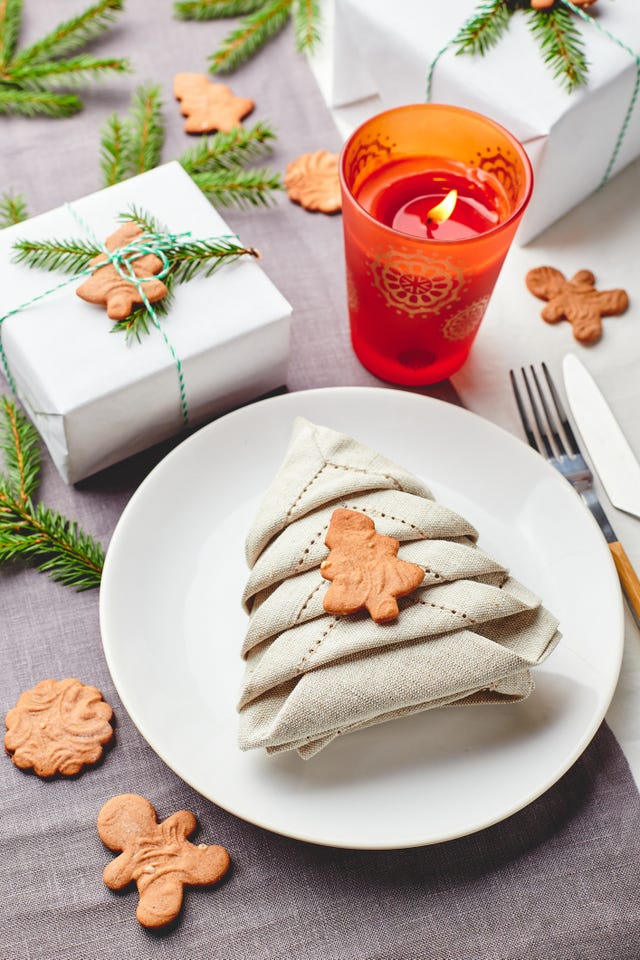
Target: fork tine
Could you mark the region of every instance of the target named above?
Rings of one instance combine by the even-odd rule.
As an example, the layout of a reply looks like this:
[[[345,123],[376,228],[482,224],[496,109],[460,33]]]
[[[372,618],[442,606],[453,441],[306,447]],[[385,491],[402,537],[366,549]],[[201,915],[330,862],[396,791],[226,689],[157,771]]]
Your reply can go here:
[[[528,416],[527,412],[523,403],[522,398],[513,370],[509,371],[512,388],[522,424],[528,442],[531,447],[538,452],[540,452],[539,447]]]
[[[521,367],[521,372],[529,400],[540,438],[541,438],[546,454],[547,458],[554,458],[554,453],[548,435],[541,417],[540,416],[538,405],[536,401],[525,369]]]
[[[567,452],[562,438],[560,434],[544,393],[541,387],[535,368],[530,366],[531,373],[544,411],[545,417],[558,452],[560,456],[567,456]]]
[[[575,455],[581,455],[580,449],[564,408],[548,369],[545,362],[542,362],[542,369],[548,385],[551,396],[571,451]]]

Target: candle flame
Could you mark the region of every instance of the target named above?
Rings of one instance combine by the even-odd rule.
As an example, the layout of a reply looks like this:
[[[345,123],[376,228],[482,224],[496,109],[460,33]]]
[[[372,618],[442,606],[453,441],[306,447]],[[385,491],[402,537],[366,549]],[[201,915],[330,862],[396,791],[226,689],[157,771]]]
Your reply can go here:
[[[435,206],[428,212],[427,219],[427,223],[431,222],[442,223],[450,218],[456,206],[458,195],[457,189],[451,189],[439,204]]]

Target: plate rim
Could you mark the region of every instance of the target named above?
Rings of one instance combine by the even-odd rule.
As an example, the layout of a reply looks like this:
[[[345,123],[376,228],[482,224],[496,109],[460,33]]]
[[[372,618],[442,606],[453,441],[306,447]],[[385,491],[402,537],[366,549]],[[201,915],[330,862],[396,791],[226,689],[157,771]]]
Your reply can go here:
[[[422,403],[455,411],[454,416],[479,421],[484,429],[500,437],[500,441],[516,445],[520,456],[529,457],[534,469],[539,470],[561,489],[566,482],[546,460],[511,432],[463,406],[420,393],[384,387],[362,386],[327,386],[277,394],[239,407],[201,426],[174,447],[152,468],[133,493],[122,511],[114,529],[106,551],[99,597],[99,620],[103,654],[118,695],[130,719],[144,740],[173,773],[208,801],[243,821],[275,834],[315,845],[341,849],[377,850],[415,849],[469,836],[502,822],[524,809],[554,786],[576,762],[587,748],[602,724],[616,689],[622,664],[624,645],[624,604],[614,563],[602,537],[602,558],[607,561],[617,600],[610,636],[617,637],[616,656],[612,666],[610,685],[580,738],[550,778],[545,778],[543,785],[530,791],[526,796],[490,818],[483,817],[461,832],[455,830],[419,841],[406,842],[382,842],[373,846],[370,842],[348,844],[306,835],[298,830],[289,831],[275,827],[260,818],[242,813],[202,792],[190,775],[182,770],[179,763],[168,759],[163,751],[145,731],[145,724],[130,702],[127,687],[114,660],[113,650],[106,637],[108,595],[120,541],[126,536],[129,516],[135,513],[138,503],[146,497],[148,489],[158,482],[164,472],[172,469],[173,462],[183,457],[185,447],[207,441],[210,434],[214,435],[220,422],[243,418],[257,409],[294,404],[302,394],[313,400],[329,393],[335,397],[380,394],[401,402]],[[587,522],[602,536],[595,520],[586,506],[577,498]]]

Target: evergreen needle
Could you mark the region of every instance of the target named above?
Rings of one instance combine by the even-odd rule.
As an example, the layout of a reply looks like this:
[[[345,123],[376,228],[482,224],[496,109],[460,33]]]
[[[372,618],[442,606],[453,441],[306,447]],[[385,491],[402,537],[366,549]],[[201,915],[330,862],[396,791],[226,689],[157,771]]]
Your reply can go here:
[[[267,206],[271,201],[273,192],[284,188],[280,176],[266,169],[246,170],[222,170],[208,171],[193,174],[194,181],[210,200],[220,206],[236,206],[242,208],[254,206]]]
[[[307,51],[312,52],[320,41],[320,27],[321,19],[320,8],[317,0],[298,0],[294,9],[294,25],[296,37],[296,45],[299,52]]]
[[[228,34],[217,51],[210,58],[210,72],[215,74],[230,72],[252,57],[271,39],[284,28],[291,16],[294,0],[270,0],[244,19],[239,26]]]
[[[41,504],[35,505],[32,498],[37,487],[40,469],[39,439],[35,428],[7,397],[1,397],[0,402],[0,449],[3,454],[5,473],[0,475],[0,564],[23,559],[63,584],[82,590],[99,586],[104,559],[102,547],[80,529],[76,523]]]
[[[22,0],[0,0],[0,67],[7,63],[13,58],[17,44],[21,24]]]
[[[588,64],[581,35],[569,11],[562,8],[530,11],[528,15],[529,26],[533,34],[539,42],[544,61],[551,69],[555,78],[562,82],[569,93],[586,83],[588,74]]]
[[[106,120],[101,133],[100,165],[103,176],[103,186],[110,186],[126,179],[129,174],[128,151],[128,131],[117,114],[112,114]]]
[[[159,164],[164,140],[164,123],[162,113],[162,102],[159,86],[146,85],[137,89],[134,94],[130,115],[128,135],[131,166],[134,174],[144,172],[153,168]]]
[[[179,0],[174,5],[174,11],[177,18],[188,20],[204,20],[245,15],[255,11],[265,4],[265,0]]]
[[[77,96],[69,94],[61,94],[46,90],[31,90],[0,86],[0,114],[16,114],[31,117],[40,115],[57,118],[66,117],[78,112],[82,107],[82,102]]]
[[[177,159],[190,175],[218,169],[229,169],[260,158],[270,151],[272,142],[275,138],[275,132],[268,124],[260,122],[249,128],[236,128],[227,133],[219,132],[209,137],[202,138],[196,145]]]
[[[59,92],[54,88],[75,86],[107,73],[128,71],[129,67],[126,60],[114,58],[98,58],[82,53],[69,57],[110,27],[123,5],[123,0],[100,0],[82,13],[57,25],[52,31],[29,46],[16,52],[22,8],[22,0],[0,0],[0,114],[14,113],[29,116],[66,117],[82,109],[82,103],[79,97]]]
[[[489,0],[480,5],[471,17],[462,27],[452,43],[457,49],[457,55],[469,53],[483,55],[498,42],[508,27],[512,11],[504,0]]]
[[[26,201],[23,195],[8,192],[0,195],[0,229],[19,223],[27,219],[28,215]]]
[[[43,241],[25,240],[16,240],[13,246],[15,263],[23,263],[30,267],[73,274],[86,270],[90,260],[104,251],[89,240],[77,239]]]

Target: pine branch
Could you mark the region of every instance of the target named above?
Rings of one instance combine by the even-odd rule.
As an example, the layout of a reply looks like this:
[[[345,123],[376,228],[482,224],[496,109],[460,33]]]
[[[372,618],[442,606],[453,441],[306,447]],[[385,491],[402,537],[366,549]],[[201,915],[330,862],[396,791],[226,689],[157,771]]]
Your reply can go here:
[[[263,6],[243,20],[238,28],[231,31],[225,39],[220,47],[211,57],[210,72],[215,74],[230,72],[252,57],[271,39],[284,28],[291,16],[293,0],[269,0]]]
[[[12,60],[14,55],[20,33],[22,9],[22,0],[0,0],[0,68]]]
[[[123,223],[128,222],[136,223],[144,232],[156,234],[164,234],[168,233],[168,229],[161,221],[134,205],[132,205],[128,210],[123,212],[118,215],[118,220]]]
[[[3,418],[0,428],[0,451],[3,455],[6,487],[19,502],[24,503],[34,494],[37,487],[41,458],[37,431],[20,411],[5,397],[0,399],[0,413]]]
[[[168,253],[172,263],[171,275],[175,283],[182,283],[190,281],[196,274],[201,273],[206,277],[210,276],[224,263],[231,263],[244,256],[259,257],[258,252],[252,248],[246,248],[238,241],[232,238],[218,238],[214,240],[188,242],[180,245],[179,249]]]
[[[47,90],[24,90],[0,85],[0,114],[16,114],[29,117],[38,116],[46,116],[56,118],[67,117],[82,109],[82,101],[75,95],[55,93]]]
[[[320,9],[317,0],[298,0],[294,9],[294,24],[296,39],[296,45],[299,52],[307,51],[312,52],[320,42],[320,32],[321,18]]]
[[[141,173],[151,169],[159,164],[164,140],[164,125],[160,87],[149,85],[140,87],[135,91],[129,117],[128,131],[129,151],[132,174]]]
[[[265,4],[265,0],[179,0],[174,5],[174,12],[177,18],[188,20],[205,20],[226,17],[241,16],[256,11]]]
[[[275,140],[275,132],[268,124],[261,122],[250,128],[236,128],[227,133],[219,132],[209,137],[202,138],[195,146],[180,156],[178,160],[189,175],[207,171],[233,168],[260,158],[271,150],[271,141]]]
[[[545,10],[533,10],[528,13],[529,28],[539,42],[544,61],[552,71],[555,78],[559,80],[569,92],[586,83],[588,74],[588,64],[581,35],[568,10],[561,8]]]
[[[11,401],[4,397],[0,401],[0,448],[3,452],[5,472],[0,478],[0,564],[23,559],[63,584],[82,590],[99,585],[105,555],[100,545],[79,529],[77,524],[41,504],[34,505],[32,498],[37,487],[40,469],[40,452],[37,431]]]
[[[235,206],[244,209],[254,206],[266,206],[272,201],[272,192],[284,189],[280,175],[267,169],[245,170],[222,170],[216,171],[208,171],[192,174],[193,180],[208,198],[218,206]]]
[[[25,199],[23,195],[8,192],[0,195],[0,229],[19,223],[27,219],[28,213]]]
[[[101,131],[101,144],[100,164],[103,175],[103,185],[108,186],[155,167],[159,164],[164,143],[165,127],[163,115],[160,87],[152,85],[142,85],[135,89],[128,115],[123,119],[114,114],[108,117]]]
[[[15,263],[24,263],[29,267],[72,274],[79,273],[87,269],[89,260],[103,252],[101,248],[89,241],[81,239],[72,239],[48,241],[25,240],[17,240],[13,246]]]
[[[13,62],[13,66],[20,66],[25,63],[33,64],[59,57],[83,47],[102,33],[114,23],[117,13],[122,10],[124,0],[100,0],[81,14],[59,24],[48,34],[20,52]]]
[[[480,5],[468,21],[464,24],[452,43],[457,49],[457,55],[468,54],[485,55],[489,49],[497,43],[506,31],[513,11],[509,7],[503,0],[489,0]]]
[[[129,71],[127,60],[112,58],[97,58],[83,53],[71,58],[66,55],[80,48],[111,26],[117,12],[122,9],[123,0],[100,0],[81,14],[58,25],[53,31],[16,54],[15,50],[20,27],[21,0],[0,0],[0,114],[17,114],[25,116],[66,117],[82,109],[82,103],[78,96],[56,92],[58,86],[74,86],[107,73]]]
[[[76,57],[58,61],[45,61],[35,64],[25,64],[21,67],[12,67],[10,72],[11,82],[30,88],[39,89],[43,82],[49,85],[58,85],[63,84],[67,87],[83,83],[87,80],[107,72],[113,72],[120,73],[127,72],[128,67],[124,60],[109,58],[95,58],[84,54]]]
[[[107,187],[126,179],[129,175],[128,142],[127,144],[128,132],[117,114],[112,114],[106,120],[101,132],[100,166],[103,174],[103,186]]]

